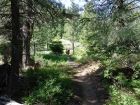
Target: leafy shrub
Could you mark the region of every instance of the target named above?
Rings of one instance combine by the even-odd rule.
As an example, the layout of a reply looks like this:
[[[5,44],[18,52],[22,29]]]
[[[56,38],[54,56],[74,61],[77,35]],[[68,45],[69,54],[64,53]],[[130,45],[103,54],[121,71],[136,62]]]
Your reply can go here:
[[[28,97],[23,98],[23,99],[25,103],[30,105],[35,104],[44,103],[48,105],[52,104],[55,105],[61,105],[65,103],[68,99],[69,97],[73,95],[71,88],[72,81],[71,80],[66,73],[67,70],[70,70],[67,68],[49,67],[51,68],[47,67],[49,68],[41,68],[37,71],[39,72],[33,72],[27,71],[27,76],[29,79],[33,79],[37,81],[36,82],[37,86],[34,88],[34,92],[33,90]]]
[[[42,66],[46,66],[47,65],[47,61],[43,58],[42,54],[36,54],[36,55],[32,57],[35,61],[36,62],[37,62]]]
[[[63,52],[63,43],[62,45],[61,41],[53,41],[49,46],[52,52],[56,54],[62,54]]]
[[[116,86],[112,86],[114,85],[110,86],[110,91],[111,89],[110,94],[111,98],[108,103],[108,105],[139,105],[140,104],[140,100],[138,99],[137,95],[134,95],[136,94],[132,91],[126,89],[124,90],[116,88]]]
[[[133,68],[127,67],[125,67],[122,60],[110,60],[110,62],[108,62],[106,69],[104,71],[104,77],[102,83],[103,81],[104,86],[106,89],[107,95],[109,95],[110,99],[107,104],[110,105],[131,105],[139,105],[140,103],[139,99],[140,91],[140,78],[139,80],[140,74],[140,63],[138,62],[137,62],[134,64],[133,64],[134,62],[129,62],[134,65],[132,66],[131,67]],[[130,58],[129,56],[128,61],[129,59]],[[135,57],[136,58],[135,56],[134,61],[135,61]],[[133,60],[134,59],[130,59],[131,60]]]

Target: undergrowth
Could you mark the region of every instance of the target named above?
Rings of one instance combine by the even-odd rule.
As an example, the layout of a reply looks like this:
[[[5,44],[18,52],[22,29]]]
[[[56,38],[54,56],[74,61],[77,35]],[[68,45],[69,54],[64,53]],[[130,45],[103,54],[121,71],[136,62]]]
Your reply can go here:
[[[73,69],[66,65],[65,66],[67,60],[66,59],[64,56],[48,55],[41,55],[43,56],[42,59],[40,54],[40,61],[41,59],[46,62],[44,63],[49,62],[56,62],[52,64],[47,63],[46,66],[40,68],[36,71],[34,71],[31,69],[27,70],[26,75],[29,80],[30,80],[33,86],[31,87],[33,87],[30,91],[29,96],[22,98],[23,102],[27,104],[28,105],[38,104],[53,105],[61,105],[65,103],[69,98],[69,97],[73,95],[72,87],[71,87],[73,83],[71,79],[70,78],[73,74]],[[71,74],[70,74],[66,72],[70,70],[71,72]],[[62,64],[60,63],[65,62]],[[60,62],[57,62],[58,61]]]
[[[136,61],[138,60],[135,58],[136,59],[131,59],[130,54],[129,57],[130,58],[123,56],[118,59],[108,59],[101,62],[103,64],[101,65],[107,68],[104,71],[102,81],[106,90],[106,95],[108,95],[109,99],[107,105],[140,105],[140,63]],[[132,57],[132,54],[131,55]]]

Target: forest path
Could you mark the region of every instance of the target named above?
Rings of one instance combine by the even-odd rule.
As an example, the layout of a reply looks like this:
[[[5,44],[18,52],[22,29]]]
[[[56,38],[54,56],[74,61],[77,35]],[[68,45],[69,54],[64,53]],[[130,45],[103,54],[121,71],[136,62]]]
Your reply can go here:
[[[102,73],[102,71],[99,67],[100,63],[98,62],[92,62],[85,64],[79,65],[81,64],[75,63],[77,62],[70,61],[70,66],[75,67],[76,69],[75,75],[74,75],[72,79],[74,82],[73,91],[74,89],[74,96],[70,98],[70,100],[64,105],[102,105],[106,102],[105,101],[104,89],[101,82],[100,76]]]

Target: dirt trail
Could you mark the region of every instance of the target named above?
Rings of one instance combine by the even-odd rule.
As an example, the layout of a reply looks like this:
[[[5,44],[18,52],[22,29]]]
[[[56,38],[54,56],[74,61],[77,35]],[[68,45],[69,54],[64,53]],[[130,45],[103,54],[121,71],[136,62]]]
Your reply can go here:
[[[100,76],[102,72],[100,71],[103,71],[99,69],[99,67],[100,63],[98,62],[94,62],[86,64],[81,66],[77,63],[73,62],[70,62],[70,66],[77,67],[76,72],[72,79],[72,80],[76,82],[75,83],[73,87],[74,92],[74,96],[70,98],[70,100],[64,105],[103,105],[105,102],[104,89],[101,83],[101,81],[99,76]]]

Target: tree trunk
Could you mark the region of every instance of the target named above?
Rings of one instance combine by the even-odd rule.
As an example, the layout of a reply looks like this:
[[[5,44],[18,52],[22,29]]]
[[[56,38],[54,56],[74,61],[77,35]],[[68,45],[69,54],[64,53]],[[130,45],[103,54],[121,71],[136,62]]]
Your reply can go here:
[[[31,14],[30,16],[31,10],[30,11],[31,1],[30,0],[26,0],[27,4],[24,5],[26,5],[25,9],[26,11],[25,15],[25,19],[26,19],[24,24],[23,27],[23,35],[24,39],[23,37],[24,42],[23,40],[24,45],[23,52],[23,63],[24,67],[23,65],[24,68],[30,65],[30,42],[32,37],[33,31],[34,23],[31,19],[30,21]]]
[[[74,56],[74,49],[75,51],[74,46],[74,42],[72,42],[72,44],[73,54]]]
[[[15,91],[16,91],[18,84],[19,68],[19,48],[22,47],[19,43],[20,41],[21,36],[20,33],[19,17],[19,13],[18,0],[11,0],[11,6],[12,22],[12,43],[11,41],[12,49],[12,54],[11,65],[11,69],[10,82],[8,90],[8,94],[10,94]]]
[[[74,34],[71,36],[73,37],[72,41],[73,39],[72,44],[73,54],[74,56],[74,49],[75,51],[74,46],[75,48],[74,44],[75,38],[74,39]]]
[[[34,24],[33,22],[31,23],[30,21],[26,21],[23,27],[23,31],[24,39],[23,38],[24,42],[23,55],[23,63],[24,67],[23,65],[24,68],[28,66],[30,62],[30,43],[32,36],[33,32],[33,28]]]
[[[20,37],[21,40],[19,42],[19,47],[20,45],[19,50],[19,59],[20,69],[22,66],[22,58],[23,54],[22,56],[23,52],[23,39],[22,30],[20,30],[21,38]]]
[[[34,57],[36,53],[36,43],[34,41]]]

